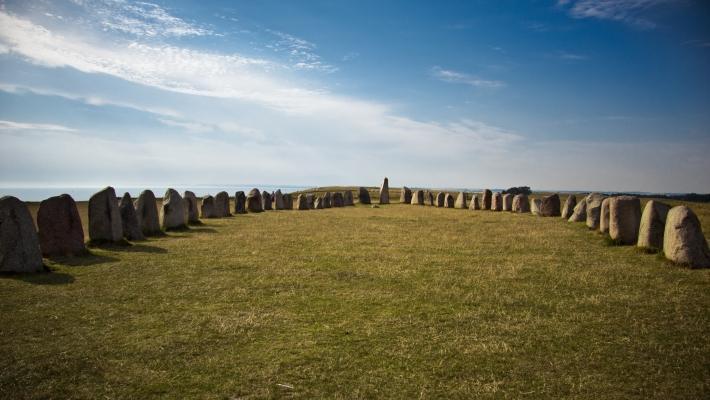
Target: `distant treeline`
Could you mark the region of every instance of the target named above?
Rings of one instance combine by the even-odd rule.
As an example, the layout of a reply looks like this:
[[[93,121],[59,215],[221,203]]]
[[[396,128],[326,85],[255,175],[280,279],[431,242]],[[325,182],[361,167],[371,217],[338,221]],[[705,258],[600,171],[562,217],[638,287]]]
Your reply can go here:
[[[611,193],[610,196],[631,195],[646,198],[658,198],[674,200],[696,202],[710,202],[710,194],[699,194],[695,193],[681,194],[656,194],[646,193],[642,194],[636,193]]]
[[[532,192],[529,186],[522,186],[520,187],[512,187],[502,192],[504,194],[518,195],[519,194],[530,195]]]

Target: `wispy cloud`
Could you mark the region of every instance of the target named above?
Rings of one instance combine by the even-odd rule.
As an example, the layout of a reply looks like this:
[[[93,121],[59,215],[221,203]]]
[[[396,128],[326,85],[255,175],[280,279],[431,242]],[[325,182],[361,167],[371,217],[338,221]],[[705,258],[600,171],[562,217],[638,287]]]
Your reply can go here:
[[[556,57],[557,57],[563,60],[572,61],[582,61],[587,60],[590,58],[588,55],[576,53],[572,53],[564,51],[560,51],[556,53]]]
[[[306,70],[315,70],[330,73],[338,71],[338,67],[323,62],[320,56],[315,53],[316,45],[308,41],[286,33],[274,30],[266,30],[278,39],[265,47],[278,52],[286,53],[292,67],[297,69]]]
[[[497,80],[485,80],[466,73],[444,69],[438,66],[436,66],[431,69],[431,74],[434,78],[445,82],[463,84],[480,88],[499,88],[505,86],[504,82]]]
[[[51,124],[33,123],[19,122],[4,120],[0,120],[0,130],[5,131],[36,131],[59,132],[76,132],[78,130],[61,125]]]
[[[592,18],[619,21],[623,22],[641,29],[652,29],[657,26],[654,22],[642,16],[645,11],[652,7],[662,3],[666,3],[673,0],[565,0],[561,0],[557,2],[560,7],[567,8],[569,15],[577,19]]]

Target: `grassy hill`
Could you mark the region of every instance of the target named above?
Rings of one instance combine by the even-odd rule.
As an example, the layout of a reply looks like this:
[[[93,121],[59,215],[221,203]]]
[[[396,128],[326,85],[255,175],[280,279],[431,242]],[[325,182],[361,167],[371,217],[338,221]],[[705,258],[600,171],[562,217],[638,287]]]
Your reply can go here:
[[[639,253],[632,247],[608,247],[601,235],[558,218],[392,204],[376,208],[362,206],[312,211],[277,211],[204,221],[205,225],[126,247],[94,248],[90,257],[48,261],[52,274],[4,276],[0,278],[0,398],[324,398],[707,398],[710,393],[710,270],[689,270],[670,265],[659,256]],[[710,229],[710,204],[690,204],[700,217],[706,236]],[[79,204],[86,224],[86,203]]]

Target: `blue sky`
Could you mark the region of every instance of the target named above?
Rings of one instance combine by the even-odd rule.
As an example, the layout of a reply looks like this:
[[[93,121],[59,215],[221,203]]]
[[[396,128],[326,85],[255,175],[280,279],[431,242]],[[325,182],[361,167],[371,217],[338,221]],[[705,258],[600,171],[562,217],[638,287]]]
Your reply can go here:
[[[388,175],[392,185],[477,188],[528,185],[536,189],[684,192],[710,192],[710,4],[700,0],[617,0],[416,2],[412,1],[200,1],[143,2],[111,0],[70,0],[64,1],[0,1],[0,186],[153,186],[256,182],[301,185],[375,185]]]

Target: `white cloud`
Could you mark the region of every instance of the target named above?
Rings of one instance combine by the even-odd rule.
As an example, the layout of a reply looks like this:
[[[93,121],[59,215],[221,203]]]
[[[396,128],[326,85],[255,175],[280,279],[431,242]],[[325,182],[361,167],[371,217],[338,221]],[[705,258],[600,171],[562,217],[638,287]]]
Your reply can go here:
[[[306,70],[315,70],[330,73],[338,71],[337,67],[323,62],[320,56],[315,53],[316,45],[308,41],[283,32],[267,29],[267,32],[275,36],[278,39],[266,47],[278,52],[286,53],[292,67],[297,69]]]
[[[77,130],[75,129],[60,125],[52,124],[32,123],[16,122],[14,121],[0,120],[0,131],[37,131],[60,132],[77,132]]]
[[[434,66],[431,71],[432,76],[437,79],[446,82],[463,84],[475,87],[490,88],[499,88],[505,86],[504,82],[496,80],[485,80],[465,73],[444,69],[438,66]]]
[[[583,54],[564,52],[566,51],[561,51],[557,53],[557,57],[558,57],[563,60],[572,61],[579,61],[588,60],[589,56]]]
[[[566,6],[571,5],[567,12],[574,18],[582,19],[585,18],[593,18],[618,21],[621,21],[642,29],[653,29],[657,25],[652,21],[640,16],[644,11],[659,4],[674,1],[672,0],[588,0],[566,1],[558,1],[559,6]]]

